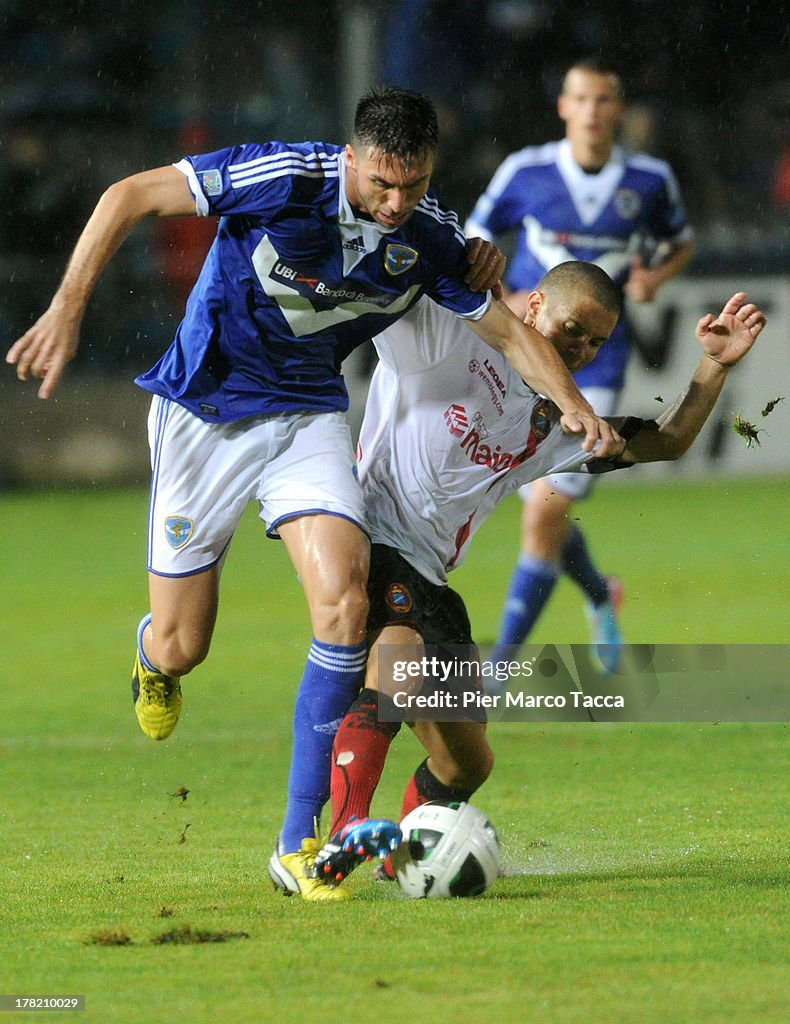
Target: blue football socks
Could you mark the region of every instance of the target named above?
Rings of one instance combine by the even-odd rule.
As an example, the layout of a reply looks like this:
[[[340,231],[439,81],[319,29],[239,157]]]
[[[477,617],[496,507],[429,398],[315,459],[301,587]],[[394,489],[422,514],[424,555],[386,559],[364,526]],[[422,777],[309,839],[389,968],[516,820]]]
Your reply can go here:
[[[521,554],[512,575],[505,604],[497,642],[487,660],[494,662],[501,660],[509,660],[513,652],[506,647],[520,646],[526,638],[550,596],[560,573],[560,568],[557,564],[525,554]]]
[[[347,646],[326,644],[313,639],[304,672],[296,698],[293,723],[293,749],[288,784],[288,799],[279,845],[280,854],[299,851],[303,839],[314,835],[314,824],[329,796],[332,748],[335,735],[348,709],[359,692],[363,680],[367,653],[366,645]]]
[[[609,599],[609,591],[606,578],[598,572],[591,558],[584,535],[581,530],[572,525],[571,531],[562,551],[562,568],[565,574],[582,589],[590,603],[596,607],[601,605]]]

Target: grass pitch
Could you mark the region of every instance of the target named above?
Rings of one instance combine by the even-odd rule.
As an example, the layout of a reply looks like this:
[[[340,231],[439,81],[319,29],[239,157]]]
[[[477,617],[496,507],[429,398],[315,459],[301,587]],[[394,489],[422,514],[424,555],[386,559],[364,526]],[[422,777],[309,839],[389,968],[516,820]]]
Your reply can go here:
[[[481,901],[410,902],[359,868],[351,880],[357,899],[339,906],[315,906],[271,892],[264,868],[283,811],[292,701],[309,634],[303,599],[282,547],[267,541],[252,514],[244,522],[229,557],[212,655],[185,683],[185,714],[170,741],[154,745],[137,729],[128,684],[136,623],[146,606],[144,571],[146,495],[139,491],[4,495],[0,506],[5,568],[0,622],[6,679],[0,695],[0,994],[85,994],[87,1020],[136,1024],[374,1019],[569,1022],[764,1022],[788,1017],[787,724],[504,724],[491,727],[496,771],[476,799],[500,831],[509,871]],[[624,627],[631,642],[786,643],[790,556],[786,522],[790,483],[752,481],[698,485],[600,487],[580,515],[604,566],[627,581]],[[479,638],[493,637],[516,542],[518,502],[504,503],[453,580],[466,599]],[[562,583],[531,641],[573,643],[587,640],[579,596]],[[422,754],[406,731],[394,744],[373,811],[394,815],[404,783]],[[9,1012],[2,1021],[28,1020],[41,1015]]]

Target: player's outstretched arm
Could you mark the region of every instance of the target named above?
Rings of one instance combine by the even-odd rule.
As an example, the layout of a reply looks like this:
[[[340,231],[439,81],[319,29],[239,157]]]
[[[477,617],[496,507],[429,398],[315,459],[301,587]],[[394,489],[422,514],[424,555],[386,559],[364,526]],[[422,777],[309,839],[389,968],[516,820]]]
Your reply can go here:
[[[143,172],[115,183],[103,194],[82,233],[71,256],[64,276],[48,308],[36,322],[9,350],[5,360],[16,367],[17,377],[22,381],[32,377],[43,380],[37,395],[43,399],[49,398],[67,365],[78,349],[80,325],[88,300],[103,269],[137,223],[147,215],[171,216],[195,213],[195,207],[185,175],[173,166]]]
[[[567,433],[583,435],[582,450],[591,451],[596,444],[600,443],[596,451],[602,457],[608,457],[622,451],[623,441],[609,423],[597,416],[582,395],[554,347],[538,331],[519,320],[501,300],[494,300],[486,312],[478,321],[465,321],[484,341],[505,357],[513,368],[533,390],[551,399],[562,412],[561,425]]]
[[[681,457],[693,443],[716,404],[730,368],[738,363],[749,351],[765,325],[766,317],[753,303],[746,302],[746,293],[738,292],[731,297],[717,316],[707,314],[698,321],[696,335],[704,350],[704,354],[687,389],[649,428],[640,430],[627,444],[622,459],[628,462],[642,462],[672,460]]]

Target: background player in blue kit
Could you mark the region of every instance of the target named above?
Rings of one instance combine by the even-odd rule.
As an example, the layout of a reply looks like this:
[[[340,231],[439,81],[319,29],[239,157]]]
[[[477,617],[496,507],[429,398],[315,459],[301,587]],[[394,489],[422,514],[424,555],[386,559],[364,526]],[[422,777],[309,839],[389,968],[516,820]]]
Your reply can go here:
[[[676,181],[668,164],[651,157],[626,153],[615,141],[625,109],[620,78],[605,62],[593,57],[574,64],[566,74],[557,110],[566,127],[565,139],[513,153],[500,166],[466,223],[467,234],[492,239],[517,230],[516,248],[505,279],[510,307],[523,318],[525,298],[548,269],[571,258],[599,264],[633,302],[651,302],[658,288],[688,264],[694,246]],[[622,642],[615,614],[620,595],[619,581],[606,578],[593,563],[582,531],[569,520],[572,503],[588,494],[592,479],[579,473],[542,479],[525,487],[520,557],[511,579],[498,638],[490,657],[495,661],[504,656],[504,647],[523,643],[563,572],[585,592],[593,639],[605,668],[616,668]],[[622,315],[612,336],[594,362],[574,377],[600,416],[614,414],[623,384],[629,349],[628,327]],[[642,253],[654,246],[662,257],[646,265]]]
[[[554,350],[539,333],[522,325],[503,303],[469,289],[491,269],[494,281],[502,266],[498,252],[469,277],[465,239],[456,218],[428,191],[438,137],[435,110],[428,99],[411,91],[387,89],[368,94],[358,105],[352,144],[243,144],[124,178],[105,191],[80,237],[50,307],[8,352],[20,378],[43,377],[39,395],[47,399],[77,348],[81,318],[100,272],[135,225],[146,216],[218,215],[219,227],[170,348],[137,382],[153,394],[149,423],[152,469],[148,557],[150,612],[140,622],[132,685],[135,708],[142,730],[154,740],[170,736],[182,707],[180,679],[207,656],[216,619],[221,568],[234,531],[248,501],[257,501],[269,535],[282,538],[306,592],[314,635],[294,712],[294,744],[286,816],[269,871],[282,888],[314,899],[345,897],[311,878],[314,821],[328,795],[332,736],[364,677],[369,547],[366,516],[345,416],[348,400],[339,365],[348,352],[398,319],[424,293],[471,324],[531,385],[557,402],[568,431],[584,433],[588,451],[600,438],[605,453],[622,444],[610,425],[595,417]]]

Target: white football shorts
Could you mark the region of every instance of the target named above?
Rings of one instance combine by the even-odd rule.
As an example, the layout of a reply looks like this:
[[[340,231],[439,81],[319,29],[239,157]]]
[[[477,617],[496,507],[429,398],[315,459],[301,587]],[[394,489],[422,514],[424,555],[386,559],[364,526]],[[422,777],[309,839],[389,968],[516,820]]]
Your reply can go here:
[[[256,499],[269,537],[278,538],[277,525],[298,516],[324,513],[347,518],[369,532],[349,428],[342,413],[287,414],[253,417],[227,423],[206,423],[173,401],[155,396],[150,407],[148,427],[152,474],[148,538],[148,570],[161,576],[178,577],[202,572],[221,561],[248,503]]]
[[[546,478],[553,490],[573,500],[581,500],[588,495],[594,482],[597,478],[595,474],[581,473],[561,473]],[[580,388],[581,392],[599,416],[613,416],[617,407],[621,391],[617,389],[591,386]],[[528,498],[531,484],[527,483],[518,489],[518,494],[525,502]]]

